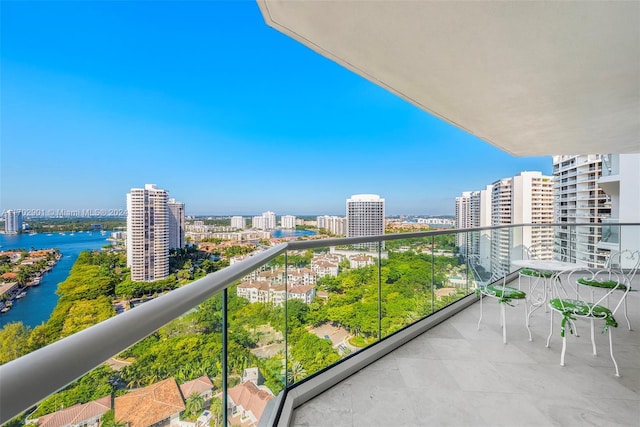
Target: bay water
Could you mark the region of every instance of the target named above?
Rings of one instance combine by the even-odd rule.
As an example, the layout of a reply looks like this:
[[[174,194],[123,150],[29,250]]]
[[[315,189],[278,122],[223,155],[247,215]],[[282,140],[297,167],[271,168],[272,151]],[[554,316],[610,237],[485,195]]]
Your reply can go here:
[[[93,232],[23,234],[13,235],[0,234],[0,252],[13,249],[41,249],[56,248],[60,250],[62,257],[50,272],[44,274],[40,285],[27,288],[27,295],[20,299],[15,300],[10,311],[0,315],[0,329],[8,323],[20,321],[27,326],[32,328],[48,320],[58,300],[56,292],[59,283],[66,279],[80,252],[87,250],[99,249],[110,242],[106,240],[110,233],[101,234],[98,230]]]

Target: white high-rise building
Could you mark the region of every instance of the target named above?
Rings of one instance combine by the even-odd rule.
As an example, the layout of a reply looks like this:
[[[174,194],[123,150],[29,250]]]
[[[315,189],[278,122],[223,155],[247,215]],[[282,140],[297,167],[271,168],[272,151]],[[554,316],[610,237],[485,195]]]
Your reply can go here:
[[[242,230],[246,228],[246,221],[244,217],[240,216],[232,216],[231,219],[231,227],[235,229],[238,229]]]
[[[330,233],[337,236],[346,236],[347,222],[346,217],[330,216],[325,215],[323,216],[318,216],[316,219],[316,224],[318,229],[322,229],[326,230]]]
[[[555,222],[572,224],[579,223],[593,223],[595,226],[565,227],[559,227],[556,231],[556,252],[561,253],[570,259],[592,267],[603,266],[608,255],[608,251],[598,249],[597,245],[601,238],[601,229],[599,225],[604,218],[608,218],[611,214],[611,206],[610,199],[600,186],[599,182],[603,169],[602,164],[603,156],[598,154],[589,155],[562,155],[553,157],[553,165],[555,196],[554,208],[555,214]]]
[[[455,198],[455,227],[458,229],[463,229],[472,228],[473,219],[470,210],[470,200],[472,192],[463,192],[461,196]],[[457,233],[455,238],[456,240],[456,244],[460,249],[465,254],[467,250],[467,235],[463,233]]]
[[[252,219],[252,228],[257,229],[265,230],[267,231],[276,229],[276,216],[274,212],[268,211],[263,213],[259,216],[254,216]]]
[[[185,244],[185,207],[184,203],[178,202],[174,199],[169,199],[167,204],[169,215],[169,249],[184,248]]]
[[[492,225],[523,224],[553,224],[553,177],[545,176],[538,172],[523,172],[516,176],[499,180],[492,184],[491,212],[492,220]],[[551,259],[553,255],[554,236],[553,230],[547,227],[524,227],[520,233],[514,233],[508,229],[492,231],[491,252],[492,271],[501,274],[509,273],[511,259],[520,259],[523,248],[535,249],[537,259]]]
[[[5,221],[4,226],[4,230],[6,234],[16,234],[22,231],[23,216],[21,211],[11,210],[7,210],[4,215],[4,219]]]
[[[264,230],[266,229],[265,224],[265,218],[262,216],[255,216],[253,217],[252,218],[252,228],[255,229]]]
[[[268,211],[267,212],[263,212],[264,224],[265,230],[272,230],[276,228],[276,215],[274,212]]]
[[[296,227],[296,217],[291,215],[285,215],[281,216],[281,227],[285,229],[295,229]]]
[[[538,172],[523,172],[517,176],[501,179],[479,191],[464,192],[460,197],[456,198],[456,227],[461,228],[471,228],[515,224],[548,224],[553,222],[553,179]],[[543,259],[551,259],[553,252],[553,231],[547,228],[526,227],[519,233],[512,233],[510,229],[473,232],[456,240],[462,254],[467,253],[478,265],[497,274],[501,274],[510,271],[510,260],[520,258],[523,248],[536,248],[536,256]]]
[[[633,250],[640,248],[640,227],[626,227],[622,230],[615,223],[635,223],[640,222],[640,154],[609,154],[602,156],[603,164],[601,177],[598,181],[598,185],[603,189],[610,198],[610,218],[603,218],[602,239],[597,246],[600,251]],[[630,269],[631,265],[623,265],[622,266]]]
[[[169,225],[168,192],[164,190],[157,188],[155,184],[146,184],[144,188],[132,188],[131,192],[127,194],[127,266],[131,267],[131,281],[153,281],[166,278],[169,274]]]
[[[357,194],[346,200],[347,237],[373,236],[384,234],[385,226],[385,200],[378,195],[372,194]],[[368,243],[361,246],[372,249],[377,248],[378,243]]]
[[[461,196],[456,198],[456,207],[455,226],[459,229],[491,226],[492,222],[491,209],[492,185],[487,185],[484,190],[467,192],[463,192]],[[468,233],[458,233],[456,236],[456,245],[460,248],[460,252],[472,256],[474,261],[486,269],[490,269],[491,249],[491,230]]]

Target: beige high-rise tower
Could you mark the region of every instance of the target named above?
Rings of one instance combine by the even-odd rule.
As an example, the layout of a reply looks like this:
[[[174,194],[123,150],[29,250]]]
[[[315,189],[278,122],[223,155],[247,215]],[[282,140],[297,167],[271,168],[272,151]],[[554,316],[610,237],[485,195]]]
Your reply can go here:
[[[155,184],[146,184],[144,188],[132,188],[131,192],[127,194],[127,264],[131,270],[131,280],[136,281],[153,281],[166,278],[169,274],[169,225],[168,192],[164,190],[157,188]]]
[[[351,196],[346,202],[347,233],[347,237],[371,236],[384,234],[385,224],[385,200],[378,195],[372,194],[360,194]],[[359,247],[366,248],[373,250],[378,247],[378,243],[366,243],[358,245]]]

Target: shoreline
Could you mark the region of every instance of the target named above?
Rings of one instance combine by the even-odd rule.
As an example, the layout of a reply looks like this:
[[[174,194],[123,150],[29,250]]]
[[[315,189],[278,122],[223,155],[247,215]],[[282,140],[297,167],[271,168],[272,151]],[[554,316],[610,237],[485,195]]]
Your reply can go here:
[[[24,250],[20,249],[12,249],[0,252],[0,257],[4,256],[9,259],[9,263],[12,267],[10,272],[6,272],[2,274],[2,281],[0,284],[0,315],[9,312],[16,300],[26,297],[30,288],[40,285],[45,275],[54,269],[63,255],[57,248],[47,248],[29,250],[23,259]],[[21,270],[27,270],[25,274],[26,278],[20,278]],[[35,270],[29,267],[39,265]],[[10,281],[13,279],[18,279],[15,281]]]

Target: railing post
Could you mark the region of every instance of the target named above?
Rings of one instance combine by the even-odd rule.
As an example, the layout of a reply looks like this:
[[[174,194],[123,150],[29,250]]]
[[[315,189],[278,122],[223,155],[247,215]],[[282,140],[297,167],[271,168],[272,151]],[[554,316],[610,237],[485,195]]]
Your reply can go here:
[[[434,252],[435,244],[435,236],[431,236],[431,292],[431,313],[435,312],[435,266],[434,268],[435,258]]]
[[[225,288],[222,295],[222,386],[223,396],[222,400],[223,410],[223,426],[228,426],[228,361],[228,311],[227,300],[228,290]]]
[[[382,328],[381,324],[382,320],[382,305],[381,301],[382,297],[381,284],[381,268],[382,246],[382,241],[378,241],[378,266],[377,264],[378,269],[378,340],[382,340],[382,331],[381,333]]]
[[[285,390],[294,383],[294,379],[291,377],[291,384],[290,384],[288,372],[289,368],[288,333],[288,251],[285,251],[284,255],[285,273],[285,290],[284,313],[284,335],[285,353],[284,380]]]

